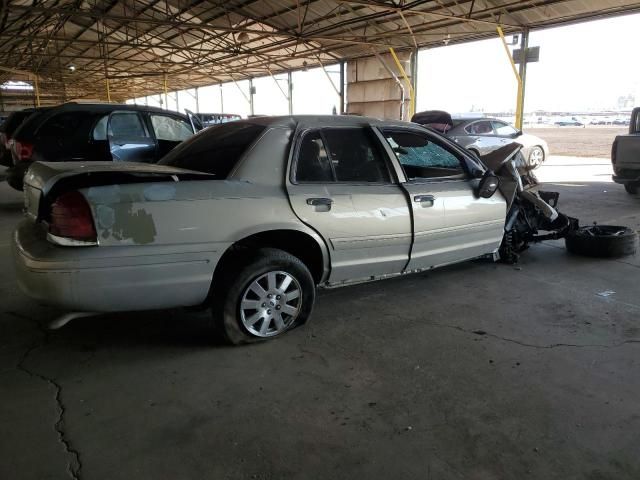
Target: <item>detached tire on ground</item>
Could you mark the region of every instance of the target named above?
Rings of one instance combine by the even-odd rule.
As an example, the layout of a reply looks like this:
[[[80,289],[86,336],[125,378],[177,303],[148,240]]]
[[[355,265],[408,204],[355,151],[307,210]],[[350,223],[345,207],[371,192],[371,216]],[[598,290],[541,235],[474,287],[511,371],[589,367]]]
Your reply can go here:
[[[565,244],[568,251],[572,253],[592,257],[613,258],[636,254],[638,239],[638,234],[633,230],[627,227],[621,226],[596,225],[590,226],[582,227],[569,233],[565,239]]]
[[[279,249],[263,248],[249,254],[247,258],[235,262],[219,280],[219,284],[214,286],[215,293],[212,302],[212,312],[216,325],[228,342],[237,345],[266,340],[280,336],[290,329],[307,321],[311,313],[315,299],[315,284],[312,276],[305,264],[296,257]]]

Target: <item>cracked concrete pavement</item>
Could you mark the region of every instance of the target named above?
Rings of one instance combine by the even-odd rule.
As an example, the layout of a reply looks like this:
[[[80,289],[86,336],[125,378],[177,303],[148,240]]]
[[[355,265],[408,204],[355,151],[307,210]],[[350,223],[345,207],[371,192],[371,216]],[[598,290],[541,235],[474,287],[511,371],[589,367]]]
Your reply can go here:
[[[423,274],[320,293],[312,322],[277,341],[241,348],[226,347],[209,335],[206,313],[168,311],[113,315],[75,320],[57,332],[43,328],[58,313],[24,298],[15,285],[9,247],[11,228],[20,216],[20,195],[0,185],[1,312],[0,317],[0,479],[355,479],[617,479],[640,479],[640,295],[640,256],[608,261],[567,255],[560,241],[532,247],[517,266],[475,261]],[[559,186],[561,209],[585,222],[618,223],[640,228],[640,198],[629,197],[620,186],[600,181],[567,182],[564,169]],[[543,173],[547,182],[554,182],[553,162]]]

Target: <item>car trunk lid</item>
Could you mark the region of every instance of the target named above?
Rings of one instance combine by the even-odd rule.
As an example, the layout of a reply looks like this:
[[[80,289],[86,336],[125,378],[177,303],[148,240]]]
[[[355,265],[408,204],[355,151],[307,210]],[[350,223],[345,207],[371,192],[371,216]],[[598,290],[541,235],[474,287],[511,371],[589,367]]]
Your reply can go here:
[[[121,162],[36,162],[29,168],[24,180],[24,192],[25,212],[34,219],[40,216],[43,201],[49,194],[58,195],[66,191],[95,186],[126,183],[143,183],[153,181],[174,181],[216,178],[210,174],[161,165]]]

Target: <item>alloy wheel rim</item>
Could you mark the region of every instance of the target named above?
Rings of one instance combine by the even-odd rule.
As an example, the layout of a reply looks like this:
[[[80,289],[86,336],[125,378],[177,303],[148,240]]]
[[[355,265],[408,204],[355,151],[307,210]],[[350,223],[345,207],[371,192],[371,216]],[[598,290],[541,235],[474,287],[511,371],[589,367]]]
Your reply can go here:
[[[249,283],[241,298],[240,307],[240,317],[245,328],[252,334],[259,337],[269,337],[277,335],[289,328],[297,318],[300,312],[302,301],[302,290],[298,281],[289,273],[282,271],[271,271],[257,277]]]
[[[531,151],[529,161],[530,161],[530,165],[534,168],[538,167],[542,162],[543,154],[542,150],[538,147],[536,147]]]

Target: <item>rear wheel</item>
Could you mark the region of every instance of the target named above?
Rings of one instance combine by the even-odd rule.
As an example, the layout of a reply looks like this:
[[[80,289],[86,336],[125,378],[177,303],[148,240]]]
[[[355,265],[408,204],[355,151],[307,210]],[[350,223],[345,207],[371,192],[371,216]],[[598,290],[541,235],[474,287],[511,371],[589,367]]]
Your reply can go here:
[[[528,163],[530,168],[533,169],[537,168],[543,163],[545,159],[545,155],[543,149],[539,146],[534,146],[531,150],[529,154]]]
[[[638,239],[637,232],[627,227],[622,226],[594,225],[595,226],[582,227],[568,233],[565,239],[565,243],[567,250],[573,253],[586,256],[612,258],[636,254]]]
[[[219,279],[220,285],[213,285],[218,292],[214,297],[212,303],[212,311],[214,319],[227,341],[233,344],[250,343],[274,338],[281,335],[295,326],[305,323],[311,314],[315,298],[315,285],[309,269],[297,258],[279,249],[265,248],[257,251],[247,259],[235,263],[230,272]]]
[[[634,195],[639,193],[640,187],[640,183],[635,182],[633,183],[628,183],[624,184],[624,187],[627,193],[632,194]]]

